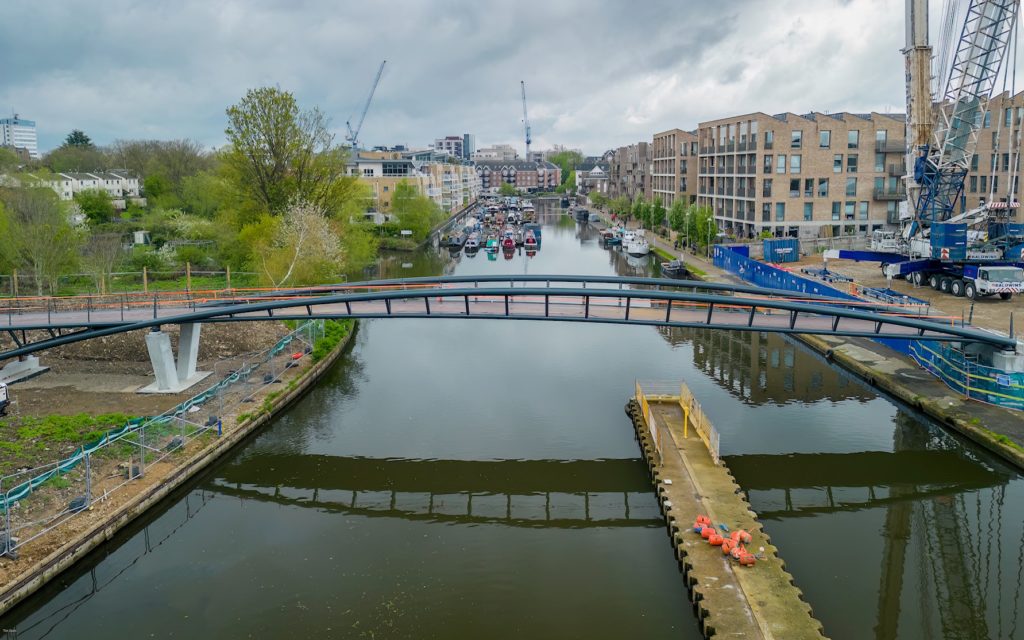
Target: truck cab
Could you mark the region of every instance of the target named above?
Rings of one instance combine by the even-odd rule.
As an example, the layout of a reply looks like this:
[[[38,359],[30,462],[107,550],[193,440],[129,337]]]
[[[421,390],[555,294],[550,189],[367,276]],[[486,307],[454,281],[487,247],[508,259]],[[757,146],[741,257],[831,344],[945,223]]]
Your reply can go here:
[[[998,295],[1004,300],[1010,299],[1013,294],[1024,292],[1024,269],[1013,266],[980,266],[974,267],[965,267],[964,295],[972,299],[978,296]],[[973,280],[969,277],[974,274]]]

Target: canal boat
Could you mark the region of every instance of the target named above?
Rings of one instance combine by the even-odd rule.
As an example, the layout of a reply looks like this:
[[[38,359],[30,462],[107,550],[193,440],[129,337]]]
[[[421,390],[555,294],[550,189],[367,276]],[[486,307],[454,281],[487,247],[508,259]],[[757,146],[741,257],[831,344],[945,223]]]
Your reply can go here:
[[[477,251],[480,247],[480,238],[479,233],[474,232],[470,234],[466,241],[464,245],[466,251]]]
[[[524,246],[524,232],[521,230],[516,230],[514,238],[515,246]]]
[[[673,261],[662,262],[660,265],[662,275],[669,278],[680,279],[689,279],[691,275],[683,260],[671,260]]]
[[[514,239],[509,236],[505,236],[502,240],[501,246],[504,251],[514,251],[516,244]]]
[[[451,249],[459,250],[467,243],[467,237],[463,232],[459,231],[449,235],[446,240],[447,240],[446,245]]]
[[[489,237],[486,241],[484,248],[485,251],[492,254],[497,252],[498,248],[498,242],[497,238],[493,237]]]
[[[624,245],[627,253],[634,257],[642,257],[648,255],[650,248],[646,239],[640,235],[635,235],[632,241]]]
[[[532,229],[528,229],[523,232],[523,244],[527,251],[536,251],[538,244],[537,238]]]
[[[524,235],[527,232],[533,232],[535,238],[538,246],[540,245],[542,238],[541,224],[534,222],[526,222],[523,226]]]

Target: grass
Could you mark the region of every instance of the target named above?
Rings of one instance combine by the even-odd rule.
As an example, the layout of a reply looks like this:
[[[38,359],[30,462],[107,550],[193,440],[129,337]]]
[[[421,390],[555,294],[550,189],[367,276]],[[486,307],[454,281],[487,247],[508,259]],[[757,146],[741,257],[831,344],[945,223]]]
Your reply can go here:
[[[25,417],[0,421],[0,474],[24,466],[35,466],[55,461],[81,445],[96,440],[109,430],[121,427],[133,417],[122,413],[111,413],[96,415],[81,413],[73,415],[54,415],[39,417]]]
[[[655,254],[664,260],[669,261],[680,259],[685,259],[681,257],[679,258],[674,256],[667,251],[657,246],[652,246],[651,249]],[[704,277],[708,274],[691,263],[687,262],[686,265],[687,269],[693,274],[700,277]]]
[[[354,321],[345,319],[346,320],[326,320],[324,324],[324,335],[315,342],[312,354],[313,362],[318,362],[332,352],[348,335],[351,331]]]

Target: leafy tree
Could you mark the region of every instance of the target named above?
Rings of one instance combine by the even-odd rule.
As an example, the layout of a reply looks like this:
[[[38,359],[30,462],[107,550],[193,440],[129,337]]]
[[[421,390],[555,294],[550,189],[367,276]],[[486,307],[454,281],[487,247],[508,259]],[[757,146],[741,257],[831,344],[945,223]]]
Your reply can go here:
[[[8,148],[0,147],[0,173],[5,173],[16,170],[22,164],[21,160],[16,152]]]
[[[568,178],[563,181],[563,186],[565,186],[566,190],[571,193],[575,192],[577,185],[576,172],[574,170],[569,173]]]
[[[504,182],[499,186],[498,193],[503,196],[516,196],[519,192],[517,188],[510,183]]]
[[[259,205],[262,210],[273,215],[280,215],[290,208],[295,201],[330,212],[338,205],[339,185],[344,184],[345,154],[343,148],[334,145],[334,136],[329,130],[329,120],[318,108],[300,111],[293,94],[276,88],[264,87],[249,90],[239,103],[226,109],[229,123],[225,132],[231,145],[224,158],[229,175],[240,191]]]
[[[115,209],[109,195],[105,190],[99,189],[92,189],[83,191],[75,195],[75,200],[83,213],[91,224],[100,224],[108,222],[112,220],[115,214]]]
[[[182,180],[181,191],[182,204],[185,209],[193,214],[209,218],[213,218],[222,204],[228,200],[230,187],[222,177],[211,172],[204,171],[191,176],[187,176]]]
[[[13,248],[19,267],[27,268],[34,277],[37,295],[43,295],[45,284],[51,292],[56,291],[58,277],[74,268],[78,259],[81,237],[71,226],[56,194],[50,188],[5,189],[0,195],[10,212],[8,242]]]
[[[107,159],[101,151],[90,145],[64,145],[48,153],[43,160],[43,165],[49,167],[54,173],[71,172],[84,172],[103,171],[108,165]]]
[[[673,203],[668,212],[668,219],[669,227],[674,231],[681,233],[685,232],[686,218],[686,213],[687,207],[683,203],[681,199],[677,199]]]
[[[559,166],[561,173],[561,181],[563,185],[568,181],[570,176],[575,170],[577,166],[583,162],[584,158],[580,152],[567,150],[553,154],[548,157],[548,161]]]
[[[649,214],[649,223],[650,229],[664,225],[666,211],[660,196],[657,196],[651,204],[648,212]]]
[[[610,201],[608,197],[598,191],[594,190],[589,193],[588,196],[589,201],[596,207],[603,207],[609,204]]]
[[[94,146],[90,138],[82,130],[74,129],[67,135],[63,146],[68,147],[88,147],[90,148]]]
[[[411,231],[414,240],[423,240],[434,226],[444,220],[445,214],[435,202],[429,198],[418,193],[416,189],[403,180],[396,187],[392,202],[392,211],[398,219],[400,227]]]
[[[648,204],[642,196],[637,196],[632,205],[631,212],[632,217],[638,221],[643,228],[647,228]]]
[[[691,241],[696,243],[705,248],[714,241],[714,237],[717,233],[717,223],[715,222],[713,212],[710,207],[692,204],[688,207],[689,215],[689,226],[688,230]]]
[[[344,266],[343,249],[331,222],[322,209],[308,203],[294,202],[279,216],[264,215],[258,222],[243,229],[243,233],[252,236],[251,240],[256,249],[254,255],[260,272],[271,285],[323,283],[335,279]]]
[[[86,240],[82,254],[82,263],[86,270],[93,275],[96,281],[97,292],[102,294],[106,293],[114,267],[118,262],[123,253],[121,233],[98,233],[92,235]]]

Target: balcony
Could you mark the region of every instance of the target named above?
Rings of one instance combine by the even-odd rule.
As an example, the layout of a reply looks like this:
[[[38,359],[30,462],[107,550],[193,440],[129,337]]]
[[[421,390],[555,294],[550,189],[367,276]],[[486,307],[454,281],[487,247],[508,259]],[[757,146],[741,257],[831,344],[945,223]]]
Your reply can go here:
[[[873,199],[881,201],[898,201],[906,198],[906,190],[902,187],[894,189],[873,189]]]
[[[735,142],[730,142],[726,145],[725,150],[727,152],[734,152],[735,150]]]
[[[715,173],[720,174],[725,174],[727,169],[723,166],[718,166],[716,169]]]
[[[892,177],[903,177],[905,174],[905,167],[900,164],[890,164],[887,171],[888,175]]]
[[[891,140],[893,141],[887,140],[880,142],[876,141],[875,146],[876,152],[883,153],[906,153],[906,148],[904,140]]]

